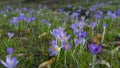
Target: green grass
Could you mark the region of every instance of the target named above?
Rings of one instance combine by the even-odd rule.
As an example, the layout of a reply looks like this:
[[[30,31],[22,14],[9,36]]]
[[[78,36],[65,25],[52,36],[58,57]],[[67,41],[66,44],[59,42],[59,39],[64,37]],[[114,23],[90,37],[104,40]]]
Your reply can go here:
[[[18,63],[17,68],[38,68],[39,64],[40,64],[50,59],[49,52],[48,50],[51,45],[49,42],[54,39],[55,39],[54,36],[51,35],[50,31],[51,31],[55,28],[64,26],[63,25],[62,21],[63,17],[66,21],[65,24],[66,25],[65,32],[67,32],[67,34],[71,34],[71,39],[68,41],[71,43],[72,47],[69,51],[68,49],[66,56],[67,58],[66,62],[67,62],[65,66],[64,63],[65,54],[64,50],[61,50],[60,54],[59,61],[56,61],[57,57],[58,56],[55,56],[55,60],[50,67],[53,68],[75,68],[73,67],[80,68],[89,68],[91,67],[92,59],[93,56],[87,48],[87,44],[91,41],[91,31],[89,27],[86,27],[86,31],[88,31],[87,41],[85,45],[86,46],[83,46],[81,45],[76,48],[76,51],[74,55],[73,56],[71,55],[75,47],[74,41],[75,35],[73,31],[70,27],[71,24],[76,22],[73,20],[68,16],[64,14],[48,9],[47,8],[55,9],[58,8],[65,7],[70,3],[63,3],[63,1],[62,1],[57,4],[51,4],[46,8],[42,10],[40,10],[36,9],[36,5],[37,7],[39,3],[35,2],[36,3],[23,3],[22,7],[17,5],[18,2],[16,1],[11,2],[13,3],[9,3],[9,1],[1,1],[1,2],[3,5],[10,4],[14,9],[11,11],[5,13],[3,13],[7,15],[7,17],[3,17],[3,14],[0,14],[0,59],[4,59],[5,61],[5,57],[7,54],[4,50],[8,47],[13,47],[15,50],[13,56],[17,57],[18,61],[19,59],[19,65]],[[106,30],[105,38],[103,44],[107,45],[107,47],[103,47],[102,51],[98,54],[97,53],[97,58],[96,63],[104,60],[110,64],[111,66],[111,68],[119,68],[120,66],[120,51],[118,50],[114,55],[110,53],[116,48],[115,44],[112,44],[114,41],[116,35],[120,34],[120,30],[119,24],[120,26],[119,20],[120,22],[120,17],[117,19],[102,19],[100,20],[100,24],[95,29],[95,34],[103,32],[102,25],[104,22],[108,24],[108,26]],[[28,23],[24,21],[20,21],[19,24],[18,28],[12,25],[11,26],[9,21],[14,17],[19,15],[19,13],[18,12],[14,12],[12,11],[16,8],[21,8],[24,7],[31,7],[35,9],[35,10],[30,16],[28,13],[28,11],[24,12],[25,16],[28,16],[28,17],[36,15],[37,19],[31,23]],[[82,0],[81,2],[77,2],[71,3],[73,7],[74,6],[83,6],[86,8],[88,8],[94,4],[95,4],[95,2],[91,2],[87,4],[85,4]],[[105,11],[112,10],[116,10],[120,7],[116,7],[115,5],[105,5],[105,7],[104,8],[100,7],[97,9],[101,9]],[[51,27],[49,27],[45,24],[42,24],[41,21],[42,19],[46,19],[47,20],[51,23]],[[7,32],[14,32],[15,34],[15,36],[11,39],[7,36]],[[95,67],[98,68],[105,68],[108,67],[104,64],[96,64]],[[93,18],[89,18],[87,23],[89,24],[90,20],[94,19]],[[114,1],[113,4],[119,3],[120,1]],[[47,4],[51,3],[51,2],[44,1],[41,3],[47,2]],[[5,6],[2,6],[0,5],[2,9],[5,9]],[[0,68],[4,68],[4,66],[0,64]],[[23,54],[22,56],[18,56],[21,54]],[[44,16],[40,15],[43,14],[44,14]],[[45,34],[45,35],[42,34],[46,33]]]

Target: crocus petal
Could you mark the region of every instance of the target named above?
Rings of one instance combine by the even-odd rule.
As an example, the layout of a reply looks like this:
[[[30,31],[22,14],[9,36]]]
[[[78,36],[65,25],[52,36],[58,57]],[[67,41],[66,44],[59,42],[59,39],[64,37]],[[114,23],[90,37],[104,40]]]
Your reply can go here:
[[[14,57],[12,58],[13,66],[14,68],[18,63],[17,59]]]
[[[95,48],[96,53],[99,53],[101,51],[102,47],[101,45],[98,45],[96,49]]]
[[[5,67],[9,67],[8,66],[5,62],[1,60],[1,62]]]

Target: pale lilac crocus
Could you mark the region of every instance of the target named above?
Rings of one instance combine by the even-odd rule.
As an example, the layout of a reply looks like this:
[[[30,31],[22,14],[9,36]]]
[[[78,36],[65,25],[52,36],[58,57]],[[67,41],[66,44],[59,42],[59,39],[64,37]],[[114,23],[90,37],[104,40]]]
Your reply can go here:
[[[10,47],[9,46],[6,50],[6,51],[8,54],[12,54],[14,51],[14,49]]]
[[[97,23],[95,22],[90,22],[90,26],[92,29],[93,31],[94,29],[97,25]]]
[[[66,33],[64,32],[62,33],[60,33],[58,37],[58,38],[61,42],[65,42],[69,40],[71,36],[71,35],[66,36]]]
[[[80,43],[80,40],[76,38],[74,38],[74,42],[77,47]]]
[[[107,25],[105,22],[103,25],[104,30],[105,28],[106,30]]]
[[[1,62],[5,67],[10,68],[15,68],[19,61],[15,58],[17,57],[13,57],[13,58],[10,56],[6,56],[6,61],[5,63],[2,59]]]
[[[13,33],[8,32],[7,34],[10,40],[15,34]]]
[[[59,55],[58,54],[61,48],[57,45],[57,42],[53,40],[53,41],[50,42],[52,46],[49,48],[50,53],[50,57],[51,56]]]
[[[62,48],[66,51],[71,48],[71,45],[68,43],[62,43]]]
[[[43,19],[41,20],[42,24],[48,23],[47,22],[47,20]]]
[[[93,44],[89,44],[88,47],[88,48],[93,55],[94,55],[98,54],[101,50],[102,48],[101,44],[96,45],[95,43],[91,43]]]

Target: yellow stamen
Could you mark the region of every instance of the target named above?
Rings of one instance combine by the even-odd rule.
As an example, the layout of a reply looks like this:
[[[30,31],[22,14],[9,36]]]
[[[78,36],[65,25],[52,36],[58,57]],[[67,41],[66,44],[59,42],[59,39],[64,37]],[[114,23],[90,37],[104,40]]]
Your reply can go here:
[[[59,49],[55,47],[54,46],[53,50],[56,51]]]
[[[66,36],[64,35],[63,34],[62,39],[66,39]]]

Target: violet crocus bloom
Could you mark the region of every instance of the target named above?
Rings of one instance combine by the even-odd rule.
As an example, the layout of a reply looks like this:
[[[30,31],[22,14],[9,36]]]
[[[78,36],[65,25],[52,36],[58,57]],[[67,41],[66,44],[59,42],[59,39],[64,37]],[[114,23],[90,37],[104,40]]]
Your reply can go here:
[[[87,36],[87,32],[80,32],[78,36],[79,37],[82,39],[86,37]]]
[[[105,22],[103,25],[104,30],[105,28],[106,30],[107,25]]]
[[[70,17],[76,20],[78,20],[79,13],[76,12],[72,13],[72,15]]]
[[[78,25],[75,23],[71,25],[71,28],[74,30],[78,29]]]
[[[80,43],[81,43],[79,39],[75,38],[74,37],[74,42],[77,47]]]
[[[62,48],[66,51],[71,48],[71,45],[68,43],[62,43]]]
[[[12,17],[14,18],[10,20],[10,24],[11,23],[16,26],[18,26],[18,22],[21,20],[17,17]]]
[[[84,45],[86,41],[85,38],[87,36],[87,32],[81,32],[80,35],[81,42],[79,42],[83,45]]]
[[[6,49],[6,51],[8,54],[12,54],[14,51],[14,49],[9,47]]]
[[[52,46],[49,48],[50,54],[50,56],[54,56],[58,54],[60,49],[61,49],[57,44],[57,42],[53,40],[53,41],[50,42]]]
[[[102,16],[99,14],[94,14],[94,16],[98,19],[100,19]]]
[[[92,6],[92,8],[91,6],[89,10],[92,11],[96,10],[98,8],[96,6]]]
[[[103,15],[103,11],[101,10],[97,10],[97,12],[101,15]]]
[[[80,30],[83,30],[86,25],[87,27],[87,25],[84,21],[80,21],[76,24],[79,26]]]
[[[117,12],[117,15],[120,16],[120,8]]]
[[[6,61],[5,63],[2,59],[1,62],[5,67],[10,68],[15,68],[19,61],[15,58],[17,57],[13,57],[13,58],[10,56],[6,56]]]
[[[73,6],[69,4],[67,7],[67,8],[71,8]]]
[[[61,42],[65,42],[69,40],[71,36],[71,35],[66,36],[66,34],[67,33],[63,32],[59,34],[58,38]]]
[[[14,33],[12,33],[8,32],[7,34],[10,39],[14,36]]]
[[[98,54],[101,50],[102,48],[101,44],[96,45],[95,43],[91,43],[93,44],[89,44],[88,47],[88,48],[93,55],[94,55]]]
[[[59,35],[59,34],[64,32],[64,28],[62,27],[63,28],[59,27],[58,28],[54,28],[52,32],[51,30],[50,32],[54,37],[58,39]]]
[[[47,22],[47,20],[43,19],[41,20],[42,24],[46,24]]]
[[[117,17],[116,13],[111,13],[113,12],[109,11],[107,12],[107,16],[109,16],[113,19],[115,19]]]
[[[92,29],[93,30],[97,25],[97,23],[95,22],[90,22],[90,26]]]

